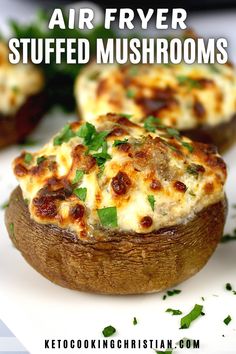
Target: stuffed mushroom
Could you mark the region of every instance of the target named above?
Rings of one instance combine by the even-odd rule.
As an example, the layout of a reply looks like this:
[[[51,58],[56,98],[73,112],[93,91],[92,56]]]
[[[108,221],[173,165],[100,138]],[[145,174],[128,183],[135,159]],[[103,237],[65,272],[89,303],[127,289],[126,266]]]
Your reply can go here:
[[[19,187],[12,193],[6,213],[6,225],[12,241],[29,263],[39,272],[53,282],[65,287],[85,291],[109,294],[135,294],[160,291],[183,281],[198,272],[206,263],[215,249],[222,235],[226,216],[227,206],[224,190],[226,175],[226,166],[214,147],[197,142],[181,136],[177,130],[164,126],[156,119],[147,118],[142,126],[134,123],[123,115],[107,114],[94,120],[95,124],[79,122],[68,124],[45,146],[39,151],[34,153],[23,152],[13,163],[14,172],[19,182]]]
[[[228,63],[224,65],[214,64],[196,64],[188,65],[184,63],[176,65],[99,65],[92,63],[84,69],[78,77],[75,87],[75,93],[80,118],[92,122],[95,116],[109,112],[119,113],[124,112],[131,115],[131,120],[135,122],[142,122],[147,115],[157,117],[166,125],[171,126],[181,131],[185,135],[195,140],[216,145],[222,153],[236,141],[236,76],[234,67]]]
[[[0,42],[0,148],[23,140],[34,128],[42,116],[46,109],[46,100],[44,92],[45,81],[43,73],[35,65],[19,63],[14,65],[9,62],[8,58],[9,50],[4,42]]]

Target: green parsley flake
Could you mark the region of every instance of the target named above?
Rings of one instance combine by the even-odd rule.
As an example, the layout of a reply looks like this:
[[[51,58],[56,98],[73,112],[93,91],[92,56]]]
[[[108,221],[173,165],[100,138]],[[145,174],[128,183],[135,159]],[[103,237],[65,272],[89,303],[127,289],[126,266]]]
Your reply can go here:
[[[168,290],[166,294],[164,296],[163,294],[163,299],[164,301],[167,297],[168,296],[173,296],[177,295],[181,293],[181,290],[177,289],[172,289],[174,290]]]
[[[173,352],[173,350],[162,351],[156,350],[156,352],[155,350],[156,354],[172,354]]]
[[[102,146],[102,151],[98,153],[94,154],[93,155],[94,159],[95,158],[98,165],[100,167],[105,164],[106,161],[111,159],[113,157],[107,153],[108,147],[107,142],[105,141]]]
[[[87,188],[78,188],[74,190],[74,194],[82,201],[85,201],[86,200],[87,192]]]
[[[181,315],[182,313],[182,311],[169,308],[165,311],[171,313],[173,314],[171,315]]]
[[[195,176],[197,178],[199,175],[199,169],[200,165],[192,164],[186,167],[188,168],[186,169],[187,173],[189,173],[191,175]]]
[[[136,93],[133,89],[128,89],[126,95],[126,97],[131,99],[135,97]]]
[[[198,88],[198,89],[202,88],[202,87],[201,83],[197,80],[189,77],[188,76],[180,75],[181,76],[177,76],[177,80],[179,85],[183,86],[187,86],[189,89]]]
[[[105,327],[102,332],[104,337],[109,337],[116,333],[116,329],[112,326],[111,325],[106,327]]]
[[[189,313],[181,319],[181,325],[180,329],[186,329],[190,327],[191,323],[195,320],[200,316],[202,315],[202,311],[203,307],[204,306],[196,304],[193,309],[192,309],[190,313]]]
[[[128,142],[128,139],[126,138],[123,140],[114,140],[113,146],[115,147],[126,143]]]
[[[31,163],[33,159],[33,155],[29,153],[26,153],[24,157],[24,161],[26,164],[30,164]]]
[[[73,178],[72,184],[79,184],[77,183],[81,182],[82,179],[84,175],[84,171],[82,170],[78,170],[77,168],[75,175],[74,180]]]
[[[37,158],[37,165],[41,164],[43,162],[47,159],[45,156],[41,156]]]
[[[144,123],[144,127],[147,131],[152,132],[154,133],[159,126],[160,126],[161,122],[162,121],[158,118],[153,116],[149,116],[145,119]]]
[[[194,151],[194,147],[190,144],[186,142],[182,142],[182,146],[186,148],[186,150],[187,148],[189,152],[192,153]]]
[[[169,136],[173,137],[177,139],[181,138],[180,137],[180,132],[177,130],[173,128],[166,128],[166,130]]]
[[[119,116],[129,119],[132,118],[132,114],[120,113],[119,112]]]
[[[138,323],[137,318],[135,316],[133,319],[133,325],[137,325]]]
[[[226,317],[223,322],[226,323],[224,324],[228,326],[232,319],[230,315]]]
[[[72,138],[76,136],[76,132],[75,134],[68,123],[67,125],[65,125],[61,132],[54,138],[53,142],[54,146],[58,146],[63,144],[61,143],[65,143],[67,142]]]
[[[226,290],[231,291],[232,291],[232,285],[229,283],[228,282],[225,286]]]
[[[154,211],[155,205],[155,197],[152,195],[148,195],[148,200],[152,209],[152,211]]]
[[[117,217],[117,211],[116,207],[107,207],[105,208],[99,209],[97,210],[98,216],[103,227],[109,227],[113,228],[118,226]]]

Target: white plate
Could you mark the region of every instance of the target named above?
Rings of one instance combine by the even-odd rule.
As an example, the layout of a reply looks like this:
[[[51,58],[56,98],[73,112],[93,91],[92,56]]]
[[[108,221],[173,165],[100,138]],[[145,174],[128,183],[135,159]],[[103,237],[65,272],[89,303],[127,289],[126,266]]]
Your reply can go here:
[[[236,296],[224,288],[226,283],[230,282],[236,288],[236,243],[220,244],[215,253],[205,268],[191,279],[178,286],[183,292],[179,295],[162,300],[163,293],[139,296],[105,296],[82,293],[68,290],[55,285],[46,280],[28,265],[17,250],[13,248],[6,232],[3,220],[3,211],[0,211],[0,223],[1,227],[0,244],[0,317],[10,328],[32,354],[67,352],[74,353],[79,350],[44,350],[44,339],[103,339],[101,332],[105,326],[112,324],[118,330],[115,339],[172,339],[174,343],[184,337],[201,340],[201,350],[177,350],[173,353],[219,353],[236,354]],[[204,16],[194,17],[190,22],[204,34],[226,34],[231,40],[231,53],[235,53],[236,49],[232,41],[234,35],[233,30],[235,26],[235,13],[228,13],[210,17]],[[20,148],[13,146],[0,152],[0,205],[8,199],[10,191],[17,185],[11,170],[11,162],[15,156],[19,154]],[[66,122],[70,117],[66,117],[60,112],[56,112],[50,116],[46,117],[33,136],[42,144]],[[168,308],[180,309],[185,313],[189,312],[196,303],[204,305],[205,316],[196,320],[188,330],[179,330],[181,316],[172,316],[164,311]],[[229,168],[229,176],[226,189],[228,194],[230,207],[236,200],[236,166],[235,161],[236,147],[224,156]],[[152,349],[120,350],[98,350],[91,349],[78,351],[82,353],[153,353]],[[236,226],[236,209],[230,208],[226,231],[231,232]],[[222,322],[230,314],[233,321],[227,326]],[[134,327],[132,323],[134,315],[138,320],[138,325]],[[205,302],[200,299],[203,295]]]

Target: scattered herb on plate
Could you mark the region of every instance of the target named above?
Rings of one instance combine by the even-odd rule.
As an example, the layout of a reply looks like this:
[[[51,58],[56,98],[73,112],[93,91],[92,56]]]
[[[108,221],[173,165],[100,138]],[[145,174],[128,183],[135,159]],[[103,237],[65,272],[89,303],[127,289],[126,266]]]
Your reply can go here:
[[[200,316],[202,315],[202,311],[203,307],[204,306],[196,304],[192,310],[185,316],[181,319],[180,328],[181,329],[186,329],[190,327],[191,323],[195,320]]]
[[[182,311],[174,309],[169,308],[165,311],[171,313],[173,314],[171,315],[181,315],[182,313]]]
[[[168,290],[164,296],[163,295],[163,299],[164,301],[167,297],[168,296],[173,296],[177,295],[181,293],[181,290],[177,289],[172,289],[174,290]]]
[[[232,319],[230,315],[229,315],[224,319],[223,323],[224,321],[225,325],[227,325],[228,326]]]
[[[105,327],[102,332],[104,337],[109,337],[115,334],[116,333],[116,329],[112,326],[110,325],[106,327]]]
[[[232,288],[232,285],[229,283],[225,283],[227,284],[225,286],[226,290],[230,291],[234,290]]]
[[[133,319],[133,325],[137,325],[138,323],[137,318],[135,316]]]

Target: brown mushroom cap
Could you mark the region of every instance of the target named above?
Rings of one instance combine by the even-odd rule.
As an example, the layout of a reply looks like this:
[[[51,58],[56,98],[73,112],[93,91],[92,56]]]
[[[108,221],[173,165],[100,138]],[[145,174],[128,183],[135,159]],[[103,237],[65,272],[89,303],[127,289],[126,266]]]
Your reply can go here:
[[[40,224],[31,219],[28,208],[23,199],[21,190],[18,186],[11,195],[9,206],[6,211],[6,225],[10,236],[14,244],[31,266],[51,281],[65,287],[78,290],[108,294],[136,294],[161,291],[185,280],[199,271],[206,263],[215,249],[222,235],[227,212],[227,203],[224,199],[206,208],[197,214],[193,219],[181,224],[146,234],[120,232],[102,229],[95,231],[101,234],[101,239],[93,238],[84,240],[78,239],[73,232],[51,225]]]
[[[16,143],[22,140],[34,129],[41,118],[47,109],[47,103],[46,98],[44,93],[40,93],[33,96],[29,97],[19,110],[13,115],[9,116],[5,116],[0,113],[0,148],[4,147],[11,144]]]

